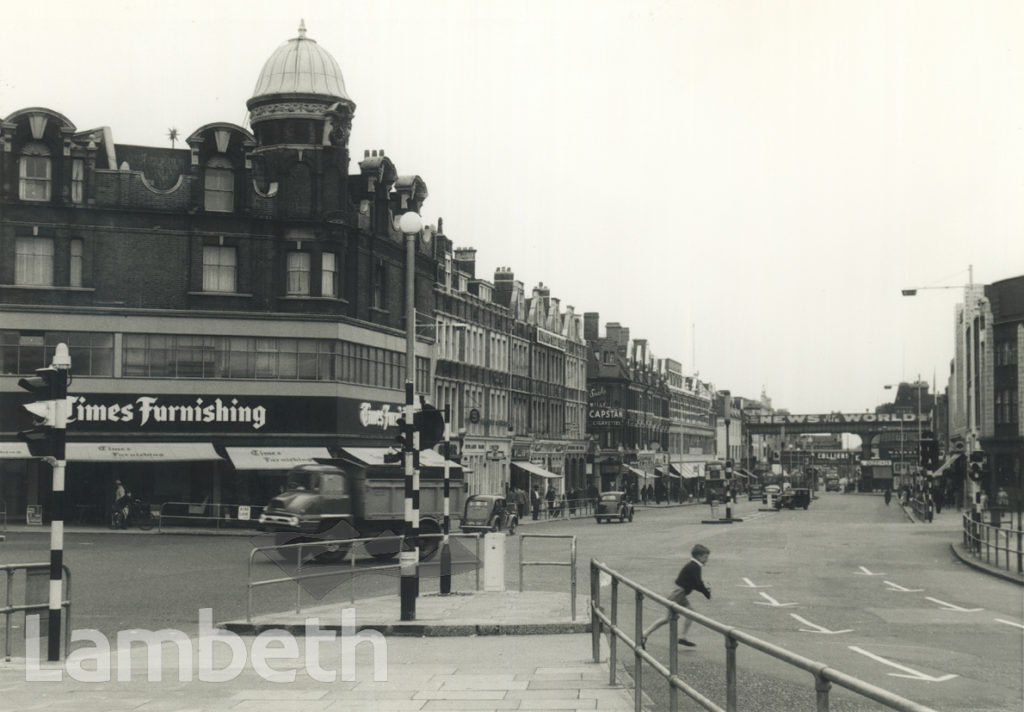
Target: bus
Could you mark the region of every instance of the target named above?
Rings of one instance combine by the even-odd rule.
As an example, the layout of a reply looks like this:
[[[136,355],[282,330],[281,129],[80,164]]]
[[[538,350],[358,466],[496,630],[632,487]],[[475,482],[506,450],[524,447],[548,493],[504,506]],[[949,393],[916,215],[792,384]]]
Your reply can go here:
[[[720,461],[708,462],[706,466],[706,475],[704,492],[705,494],[705,502],[709,503],[713,500],[720,502],[725,502],[727,498],[727,494],[729,483],[725,475],[725,463]]]

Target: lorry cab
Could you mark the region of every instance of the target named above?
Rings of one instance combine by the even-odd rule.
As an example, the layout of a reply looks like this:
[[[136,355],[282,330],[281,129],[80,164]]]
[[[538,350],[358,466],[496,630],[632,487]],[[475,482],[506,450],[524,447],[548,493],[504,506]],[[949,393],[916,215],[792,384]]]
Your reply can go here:
[[[298,465],[288,473],[284,490],[269,502],[259,520],[260,528],[269,531],[296,531],[311,533],[326,531],[343,519],[352,519],[352,503],[345,471],[330,465]]]

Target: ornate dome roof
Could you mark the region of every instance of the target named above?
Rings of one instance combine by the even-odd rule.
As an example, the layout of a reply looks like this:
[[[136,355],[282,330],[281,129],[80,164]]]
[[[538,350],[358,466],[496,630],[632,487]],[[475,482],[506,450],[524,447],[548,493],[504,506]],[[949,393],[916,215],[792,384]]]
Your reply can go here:
[[[333,57],[313,40],[306,36],[305,21],[301,21],[297,36],[280,45],[266,62],[257,81],[252,98],[284,94],[313,94],[324,95],[351,102],[346,90],[340,66]]]

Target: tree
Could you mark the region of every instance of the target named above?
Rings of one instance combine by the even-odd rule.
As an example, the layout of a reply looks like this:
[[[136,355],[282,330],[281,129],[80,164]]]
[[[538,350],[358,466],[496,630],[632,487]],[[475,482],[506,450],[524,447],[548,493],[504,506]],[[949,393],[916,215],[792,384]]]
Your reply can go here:
[[[172,127],[168,131],[167,135],[171,142],[172,150],[175,146],[176,141],[178,138],[178,130]]]

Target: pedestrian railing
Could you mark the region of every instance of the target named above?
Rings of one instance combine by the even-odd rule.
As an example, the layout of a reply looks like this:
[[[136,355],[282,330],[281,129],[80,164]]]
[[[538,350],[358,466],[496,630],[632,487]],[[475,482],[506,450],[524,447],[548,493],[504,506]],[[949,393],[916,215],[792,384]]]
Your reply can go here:
[[[527,566],[569,566],[570,574],[571,617],[574,622],[576,618],[576,594],[577,586],[576,563],[576,536],[570,535],[520,534],[519,559],[519,592],[524,591],[524,571]],[[570,541],[569,561],[529,561],[525,559],[526,539],[561,539]]]
[[[609,650],[609,684],[616,685],[617,663],[617,644],[621,639],[632,652],[634,659],[634,709],[638,712],[642,709],[643,684],[645,664],[661,676],[669,687],[669,712],[679,712],[679,691],[706,709],[716,712],[734,712],[738,709],[737,648],[741,644],[813,675],[817,712],[828,712],[830,687],[834,684],[892,709],[907,712],[936,712],[933,709],[899,696],[847,674],[789,651],[685,608],[623,576],[592,558],[590,568],[592,656],[595,663],[600,663],[600,643],[602,632],[607,631]],[[725,675],[726,707],[719,706],[679,676],[678,648],[676,644],[680,615],[724,636],[726,663]],[[667,666],[639,645],[644,629],[644,600],[650,600],[659,605],[669,615],[669,660]],[[635,618],[632,636],[618,623],[619,589],[621,585],[633,590],[635,598]],[[610,605],[607,612],[601,603],[601,574],[610,577]],[[790,704],[771,705],[762,700],[762,708],[790,708]]]
[[[0,499],[0,533],[6,533],[7,529],[7,512],[6,503],[4,499]]]
[[[394,559],[404,547],[405,537],[400,535],[391,535],[354,539],[316,540],[312,539],[287,544],[253,547],[248,560],[246,619],[251,624],[253,613],[253,593],[256,589],[283,584],[293,584],[295,588],[295,613],[301,613],[303,602],[302,592],[312,587],[310,583],[323,579],[328,585],[332,576],[339,585],[347,579],[349,586],[349,600],[354,603],[356,599],[355,580],[357,574],[383,573],[400,570],[400,563]],[[420,561],[420,575],[424,568],[437,569],[438,577],[453,573],[464,573],[470,568],[475,571],[475,590],[481,590],[480,571],[482,564],[481,533],[449,533],[449,539],[472,539],[475,543],[474,559],[470,561],[456,559],[451,562],[452,571],[441,570],[442,558],[440,548],[429,562]],[[255,579],[254,562],[257,554],[262,554],[278,565],[284,575],[263,579]],[[421,533],[419,539],[439,539],[443,542],[445,534],[439,533]],[[358,560],[378,559],[381,564],[356,566]]]
[[[996,567],[1020,574],[1024,573],[1024,531],[1019,527],[1013,528],[1011,519],[1009,528],[1001,526],[1004,519],[998,515],[992,519],[990,523],[985,523],[980,512],[965,512],[962,517],[963,525],[963,543],[968,552],[976,558]]]
[[[0,565],[0,572],[4,573],[5,603],[0,612],[4,619],[4,653],[5,661],[11,661],[11,617],[21,612],[26,616],[34,612],[44,612],[49,610],[49,581],[50,563],[31,563],[29,564],[12,564]],[[65,611],[63,634],[65,654],[69,648],[71,625],[71,574],[67,565],[62,565],[63,573],[63,581],[62,590],[66,596],[60,604]],[[14,604],[15,590],[21,591],[23,603]],[[16,580],[16,576],[20,571],[25,573],[21,581]],[[29,582],[33,576],[38,585]],[[23,625],[23,631],[28,627]]]
[[[213,527],[217,530],[224,528],[256,528],[263,506],[215,503],[165,502],[160,505],[157,516],[158,530],[162,531],[165,523],[189,526]]]

